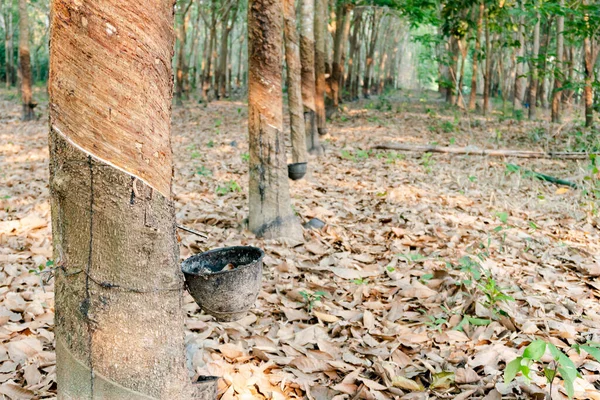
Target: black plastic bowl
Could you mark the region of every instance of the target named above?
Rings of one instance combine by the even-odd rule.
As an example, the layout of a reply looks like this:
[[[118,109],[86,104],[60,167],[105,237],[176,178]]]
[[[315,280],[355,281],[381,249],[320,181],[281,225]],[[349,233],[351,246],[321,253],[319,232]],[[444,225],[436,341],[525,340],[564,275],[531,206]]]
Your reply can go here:
[[[302,162],[298,163],[288,164],[288,177],[292,180],[298,180],[302,179],[305,175],[307,171],[307,162]]]
[[[211,250],[207,252],[195,255],[185,260],[182,264],[182,270],[184,274],[188,290],[196,302],[204,311],[213,316],[218,320],[224,322],[239,320],[245,315],[254,304],[261,288],[262,276],[262,269],[264,253],[260,248],[245,246],[231,247]],[[235,268],[227,271],[222,270],[231,263]]]

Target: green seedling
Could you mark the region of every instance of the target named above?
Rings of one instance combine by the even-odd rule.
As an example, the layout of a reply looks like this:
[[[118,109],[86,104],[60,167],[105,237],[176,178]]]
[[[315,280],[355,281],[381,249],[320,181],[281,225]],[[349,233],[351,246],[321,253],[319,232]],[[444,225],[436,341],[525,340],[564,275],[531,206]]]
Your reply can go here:
[[[212,140],[211,140],[207,143],[207,147],[209,148],[213,148],[215,145],[214,141]]]
[[[306,291],[300,291],[300,295],[304,298],[307,309],[310,313],[314,307],[315,303],[321,301],[321,300],[327,293],[323,291],[317,291],[313,293],[310,293]]]
[[[249,153],[244,153],[240,155],[242,156],[241,157],[242,161],[247,162],[249,162],[250,158],[250,157]]]
[[[212,175],[212,174],[211,170],[210,170],[204,166],[199,166],[201,167],[197,168],[196,173],[197,174],[201,176],[208,176]]]
[[[218,186],[216,190],[216,193],[220,196],[226,195],[226,194],[234,192],[241,192],[241,188],[237,182],[233,180],[232,180],[228,182],[223,186]]]

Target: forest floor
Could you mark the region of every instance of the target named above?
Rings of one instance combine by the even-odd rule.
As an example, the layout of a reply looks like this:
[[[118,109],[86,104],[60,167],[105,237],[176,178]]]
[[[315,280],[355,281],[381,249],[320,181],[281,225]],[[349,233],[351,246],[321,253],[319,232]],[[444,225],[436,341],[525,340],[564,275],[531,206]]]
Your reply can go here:
[[[553,344],[569,356],[581,375],[573,382],[576,399],[600,399],[600,364],[584,351],[579,353],[570,346],[600,340],[600,250],[599,185],[589,160],[577,161],[497,158],[371,151],[372,146],[386,141],[495,148],[583,151],[593,147],[598,133],[581,130],[576,119],[560,125],[519,121],[495,112],[487,118],[446,107],[434,93],[398,92],[388,96],[346,104],[330,121],[330,136],[324,141],[327,156],[311,160],[308,179],[290,183],[293,206],[303,223],[314,217],[326,222],[324,229],[305,231],[305,243],[257,239],[244,228],[247,215],[247,106],[242,102],[220,101],[204,106],[192,103],[174,110],[175,197],[178,222],[210,235],[208,240],[181,232],[181,258],[212,248],[236,245],[256,245],[266,250],[263,289],[252,313],[237,323],[220,323],[200,312],[188,295],[185,304],[189,366],[198,374],[219,375],[221,399],[526,399],[541,399],[552,389],[552,399],[567,399],[562,378],[548,386],[543,369],[557,367],[548,351],[540,361],[531,363],[530,381],[521,375],[505,384],[504,369],[536,338]],[[53,344],[53,284],[48,178],[47,122],[45,105],[40,105],[41,120],[27,124],[19,121],[20,104],[1,91],[0,116],[0,394],[12,399],[51,398],[56,389]],[[572,181],[582,187],[576,189],[544,183],[506,164],[510,163]]]

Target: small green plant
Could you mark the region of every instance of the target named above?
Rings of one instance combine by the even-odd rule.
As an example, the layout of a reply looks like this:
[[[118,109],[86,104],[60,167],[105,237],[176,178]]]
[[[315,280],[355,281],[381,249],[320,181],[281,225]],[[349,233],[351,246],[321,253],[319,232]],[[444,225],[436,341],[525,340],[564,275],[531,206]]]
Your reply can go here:
[[[407,262],[412,263],[416,263],[426,261],[427,257],[422,255],[419,253],[406,253],[404,254],[398,254],[398,257],[406,260]]]
[[[315,303],[321,301],[321,300],[327,293],[323,291],[317,291],[313,293],[310,293],[306,291],[300,291],[300,295],[304,298],[306,307],[309,312],[314,308]]]
[[[220,196],[227,195],[225,194],[236,192],[241,192],[241,188],[237,182],[233,180],[232,180],[228,182],[223,186],[218,186],[216,190],[216,193]]]
[[[244,153],[240,155],[242,156],[241,157],[242,161],[247,162],[249,162],[250,158],[250,157],[249,153]]]
[[[356,159],[360,160],[364,160],[369,158],[370,152],[371,151],[361,150],[357,150],[355,156]]]
[[[222,120],[221,118],[217,118],[215,121],[215,128],[217,128],[221,126],[223,121]]]
[[[570,399],[575,395],[574,386],[574,382],[576,378],[581,377],[575,365],[566,353],[557,348],[554,344],[539,339],[530,343],[524,350],[522,355],[516,358],[507,364],[504,374],[505,383],[509,383],[514,380],[520,372],[527,381],[531,381],[531,372],[536,373],[535,365],[541,363],[542,370],[548,384],[548,392],[550,397],[555,379],[559,374],[563,380],[566,392]],[[594,343],[587,343],[584,345],[575,344],[568,350],[575,350],[578,354],[583,350],[589,354],[598,361],[600,361],[600,344]],[[547,365],[541,361],[547,350],[549,351],[553,359]]]
[[[464,315],[463,318],[459,324],[455,327],[452,329],[459,331],[464,331],[465,327],[470,325],[475,326],[485,326],[489,325],[492,321],[489,319],[474,317],[468,315]]]
[[[437,331],[441,333],[444,326],[447,325],[448,321],[445,316],[440,317],[436,317],[429,315],[426,317],[430,320],[425,322],[425,323],[429,328]]]
[[[361,285],[369,283],[368,282],[368,280],[363,278],[359,278],[357,279],[353,279],[352,282],[357,285]]]
[[[449,121],[445,121],[441,123],[440,128],[443,132],[448,133],[455,132],[456,130],[456,125]]]
[[[207,147],[209,148],[213,148],[215,145],[214,141],[212,140],[211,140],[207,143]]]
[[[197,151],[193,151],[190,156],[192,159],[196,159],[201,157],[201,153]]]
[[[386,269],[387,271],[391,273],[395,272],[395,268],[391,266],[387,266]]]
[[[497,286],[495,279],[490,275],[488,275],[486,280],[478,285],[478,289],[485,295],[485,299],[481,304],[488,309],[492,315],[501,314],[499,315],[507,316],[506,312],[502,310],[497,308],[500,302],[505,302],[514,301],[514,298],[504,293],[503,289]]]
[[[346,150],[342,150],[341,153],[341,158],[346,160],[355,161],[356,161],[356,158],[350,151]]]
[[[435,159],[434,161],[432,157],[434,155],[430,152],[425,152],[421,158],[421,164],[424,168],[425,172],[428,174],[432,172],[432,167],[435,163]]]
[[[201,167],[197,168],[196,173],[197,174],[201,176],[208,176],[212,175],[212,174],[211,170],[210,170],[204,166],[199,166]]]

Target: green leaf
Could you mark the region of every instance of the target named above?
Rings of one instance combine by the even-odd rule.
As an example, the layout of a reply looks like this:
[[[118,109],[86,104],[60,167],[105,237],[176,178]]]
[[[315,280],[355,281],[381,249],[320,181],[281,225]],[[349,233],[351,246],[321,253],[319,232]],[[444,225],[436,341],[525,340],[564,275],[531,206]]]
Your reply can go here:
[[[491,322],[491,320],[489,319],[477,318],[470,317],[469,316],[468,321],[471,325],[478,326],[486,326],[490,324]]]
[[[593,357],[596,361],[600,362],[600,349],[596,348],[598,347],[594,347],[587,345],[583,345],[579,348],[585,351]]]
[[[566,391],[569,398],[573,398],[574,394],[574,388],[573,384],[575,379],[575,377],[568,377],[569,373],[568,371],[561,367],[557,369],[563,378]]]
[[[525,365],[521,365],[519,371],[520,369],[520,371],[526,379],[527,381],[531,381],[530,374],[531,370],[530,370],[529,366]]]
[[[523,358],[521,357],[517,357],[507,365],[505,369],[504,376],[505,383],[509,383],[514,379],[521,368],[521,362]]]
[[[554,369],[545,367],[544,370],[544,374],[546,378],[548,383],[551,383],[554,379],[556,375],[556,371]]]
[[[535,340],[526,347],[523,353],[523,358],[530,359],[530,360],[539,361],[545,353],[546,347],[546,342],[542,340]]]

